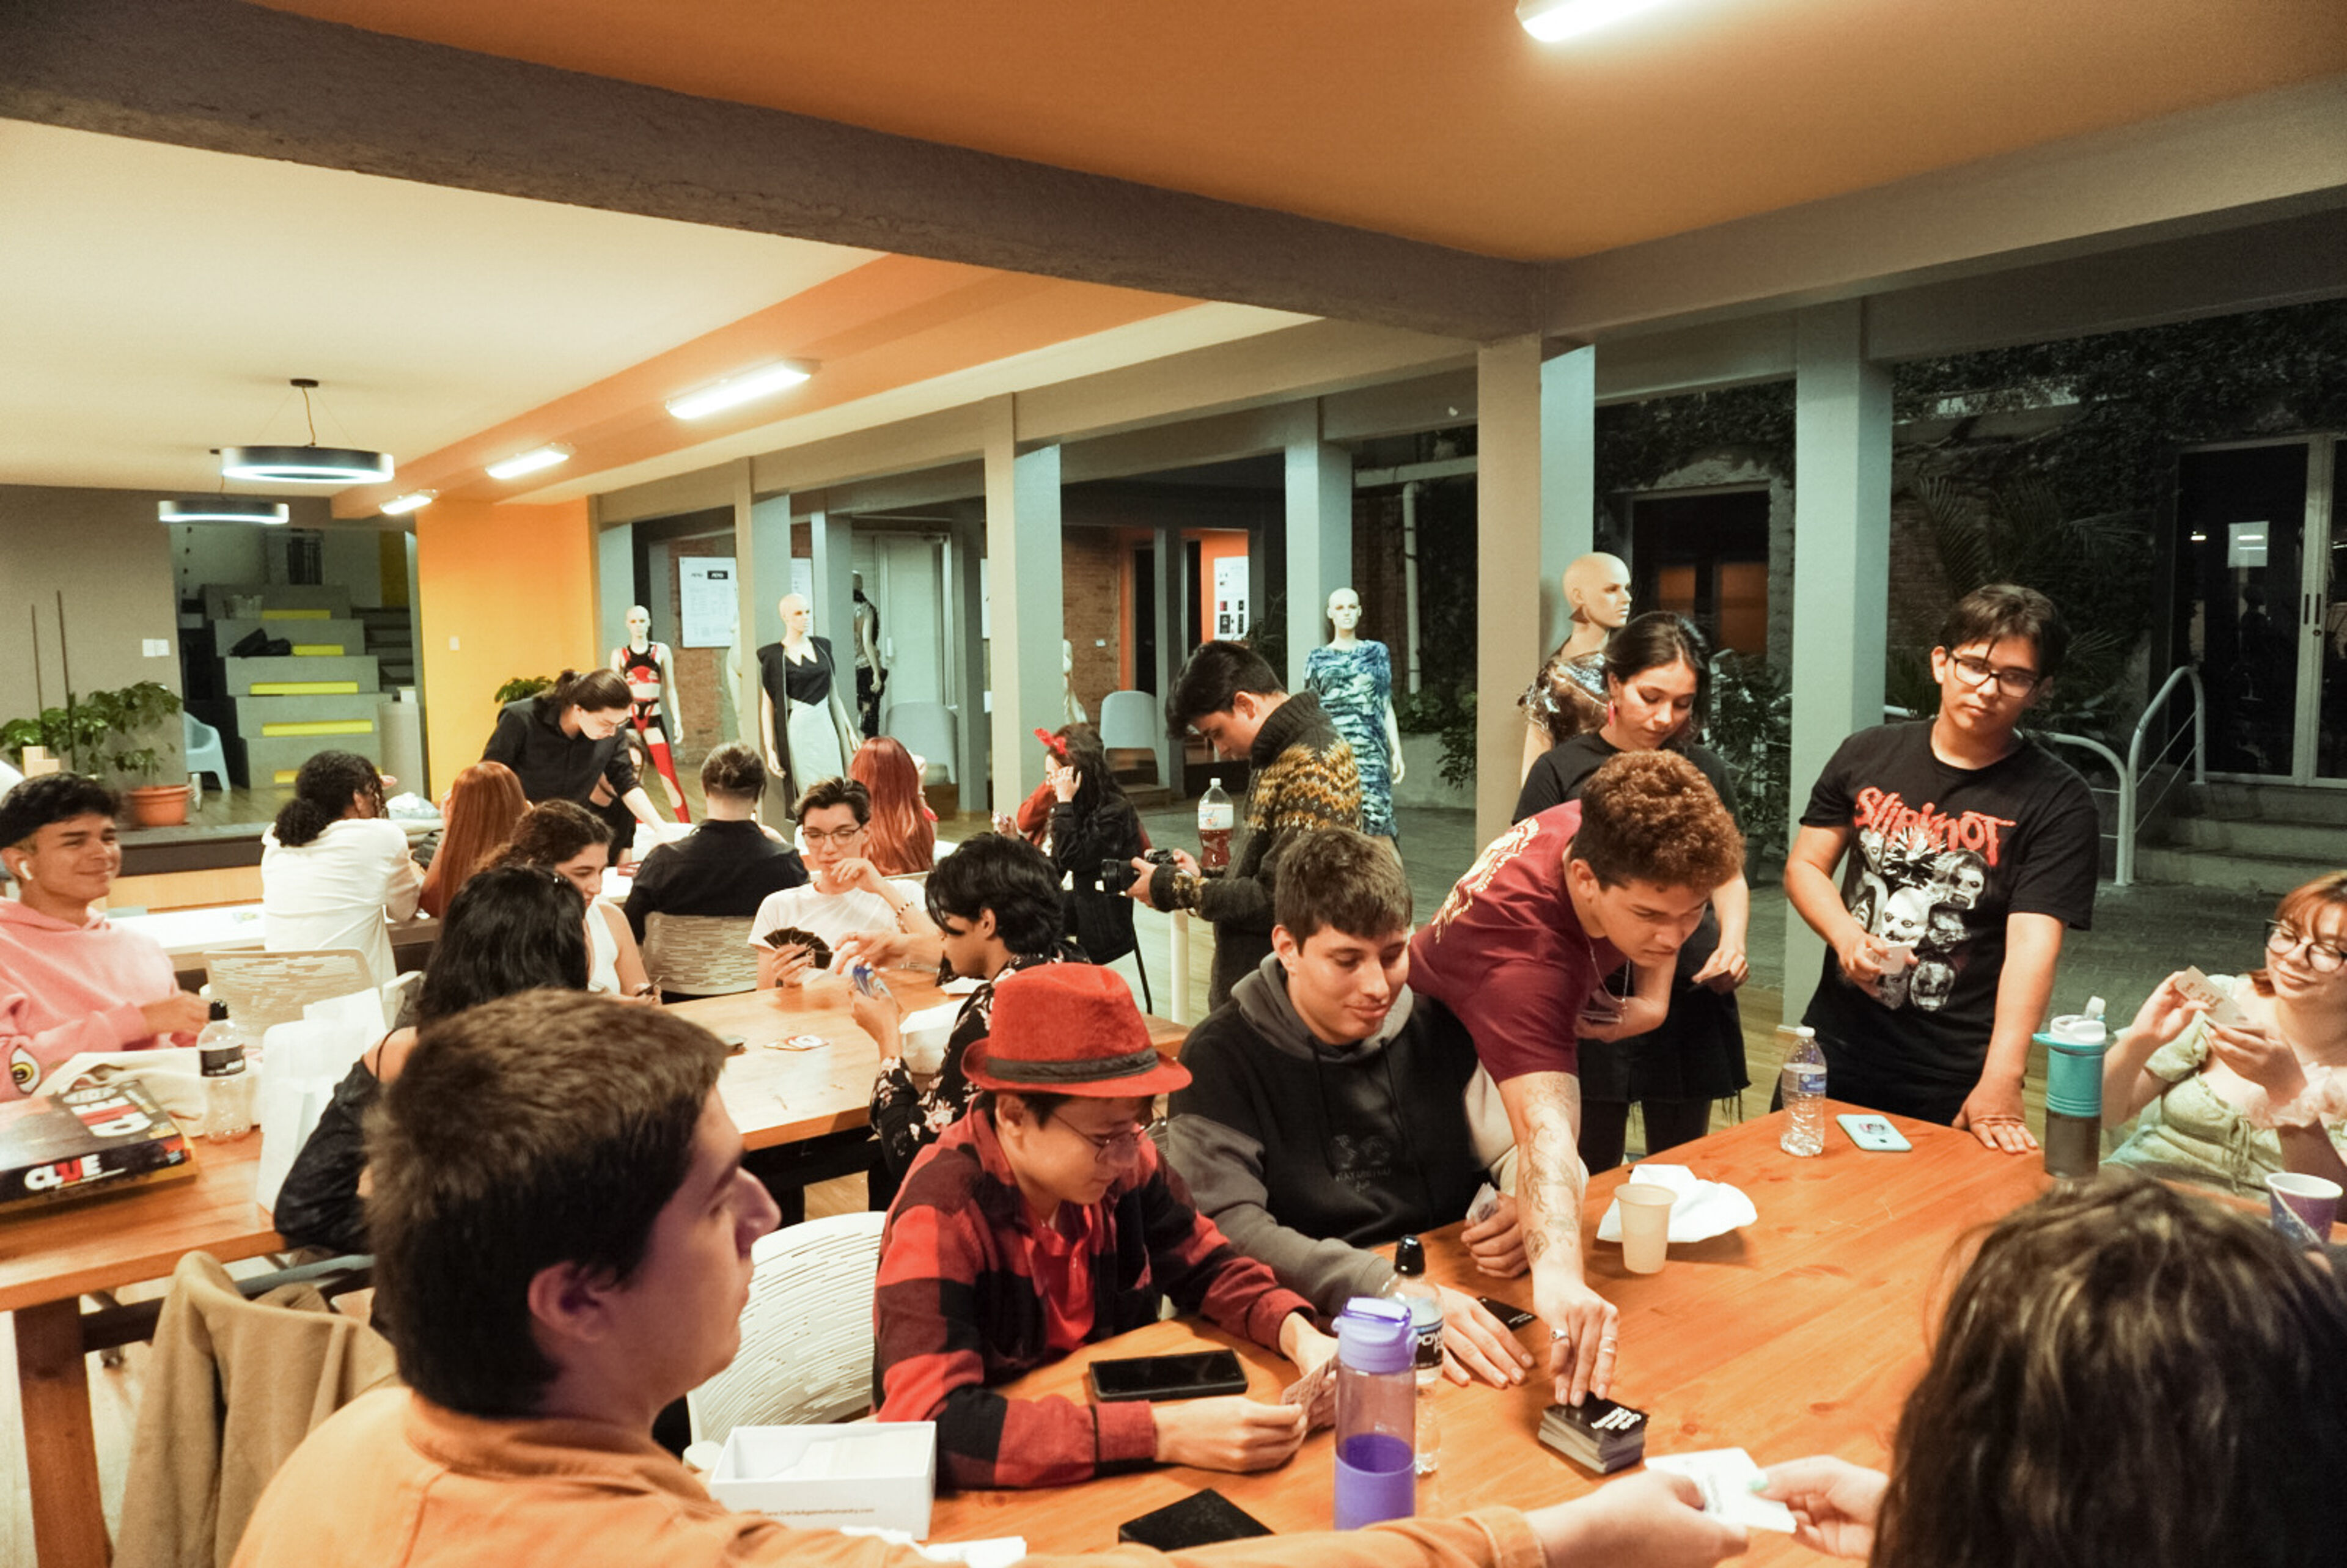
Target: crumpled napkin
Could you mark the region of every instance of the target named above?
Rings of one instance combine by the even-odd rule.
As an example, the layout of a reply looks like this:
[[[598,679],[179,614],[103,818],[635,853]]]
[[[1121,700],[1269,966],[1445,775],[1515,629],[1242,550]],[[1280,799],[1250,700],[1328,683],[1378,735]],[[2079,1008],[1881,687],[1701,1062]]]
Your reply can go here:
[[[1686,1165],[1646,1163],[1632,1168],[1629,1180],[1669,1188],[1676,1195],[1669,1220],[1668,1241],[1675,1244],[1698,1242],[1757,1222],[1757,1209],[1748,1196],[1734,1185],[1700,1179]],[[1622,1235],[1619,1200],[1610,1204],[1597,1228],[1597,1240],[1618,1243]]]

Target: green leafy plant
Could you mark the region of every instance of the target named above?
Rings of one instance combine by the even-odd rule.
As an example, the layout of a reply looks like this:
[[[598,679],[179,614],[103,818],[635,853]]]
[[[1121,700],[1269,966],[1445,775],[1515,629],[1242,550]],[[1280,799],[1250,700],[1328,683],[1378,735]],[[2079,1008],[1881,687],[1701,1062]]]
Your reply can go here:
[[[182,710],[180,697],[156,682],[141,682],[118,691],[98,691],[70,698],[67,707],[46,709],[34,718],[15,720],[0,727],[0,746],[20,761],[26,746],[38,745],[63,758],[74,771],[94,774],[115,774],[150,783],[160,774],[165,752],[158,727]]]
[[[1756,866],[1783,860],[1788,845],[1791,698],[1787,676],[1766,660],[1725,651],[1712,660],[1712,712],[1704,733],[1704,741],[1725,763],[1737,798],[1732,803],[1746,836],[1748,864]]]
[[[554,685],[553,678],[542,676],[512,677],[497,688],[492,699],[494,704],[500,707],[516,701],[535,696]]]
[[[0,726],[0,747],[20,764],[26,747],[36,745],[64,760],[67,766],[81,772],[81,753],[102,741],[108,728],[104,719],[85,702],[77,702],[67,707],[50,707],[32,717],[13,720]]]
[[[1476,692],[1469,688],[1424,688],[1419,692],[1396,698],[1397,723],[1403,733],[1438,734],[1442,743],[1438,772],[1445,783],[1456,788],[1472,787],[1476,774]]]

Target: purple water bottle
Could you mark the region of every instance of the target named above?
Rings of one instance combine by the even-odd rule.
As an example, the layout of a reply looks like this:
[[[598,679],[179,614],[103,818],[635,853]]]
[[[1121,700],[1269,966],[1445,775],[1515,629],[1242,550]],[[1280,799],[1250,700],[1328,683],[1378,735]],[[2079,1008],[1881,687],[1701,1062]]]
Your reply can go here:
[[[1336,1319],[1338,1351],[1334,1527],[1344,1531],[1415,1513],[1414,1421],[1416,1393],[1409,1308],[1397,1301],[1364,1296],[1352,1298]]]

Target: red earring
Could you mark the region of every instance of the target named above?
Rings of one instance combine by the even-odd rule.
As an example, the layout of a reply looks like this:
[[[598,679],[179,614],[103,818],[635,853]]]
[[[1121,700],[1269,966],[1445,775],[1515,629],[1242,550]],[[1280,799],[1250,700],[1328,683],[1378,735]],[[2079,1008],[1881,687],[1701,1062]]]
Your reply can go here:
[[[1610,702],[1606,704],[1604,723],[1609,727],[1616,722],[1616,705]]]

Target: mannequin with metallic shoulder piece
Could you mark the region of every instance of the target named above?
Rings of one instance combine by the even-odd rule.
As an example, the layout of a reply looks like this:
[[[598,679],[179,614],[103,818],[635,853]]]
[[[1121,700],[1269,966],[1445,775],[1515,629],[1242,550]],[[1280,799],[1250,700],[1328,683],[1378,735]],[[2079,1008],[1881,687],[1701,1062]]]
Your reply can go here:
[[[1326,606],[1332,639],[1307,654],[1305,686],[1318,696],[1333,725],[1351,747],[1360,784],[1362,832],[1391,841],[1399,837],[1393,805],[1393,789],[1404,777],[1399,725],[1391,697],[1392,681],[1389,651],[1383,643],[1358,638],[1356,631],[1362,616],[1361,598],[1348,586],[1332,591]]]
[[[671,753],[671,734],[681,740],[684,731],[671,646],[651,639],[651,616],[646,606],[631,606],[626,616],[627,639],[610,655],[610,668],[628,682],[631,698],[630,721],[663,784],[671,806],[680,823],[692,820]]]
[[[1594,551],[1573,559],[1562,575],[1562,588],[1573,626],[1568,639],[1552,654],[1519,702],[1528,719],[1519,782],[1543,753],[1574,735],[1594,730],[1604,722],[1607,700],[1602,665],[1607,639],[1627,620],[1631,603],[1629,568],[1617,556]]]

